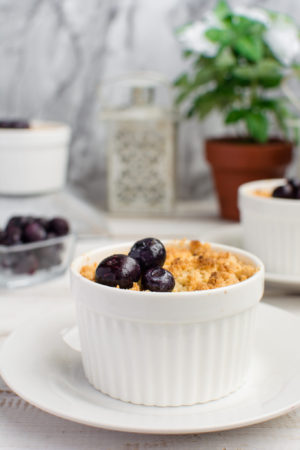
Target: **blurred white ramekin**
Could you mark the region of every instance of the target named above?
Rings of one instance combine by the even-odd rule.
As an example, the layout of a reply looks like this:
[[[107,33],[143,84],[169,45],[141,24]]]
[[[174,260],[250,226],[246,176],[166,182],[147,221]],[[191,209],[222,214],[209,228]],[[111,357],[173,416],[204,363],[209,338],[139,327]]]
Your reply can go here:
[[[265,265],[266,271],[274,274],[300,275],[300,200],[274,198],[255,195],[255,191],[259,189],[266,190],[272,192],[275,187],[285,184],[287,180],[281,179],[273,179],[256,181],[244,184],[239,189],[239,206],[243,231],[244,248],[249,251],[255,254],[261,258]]]
[[[58,122],[40,121],[31,121],[29,129],[0,129],[0,194],[5,195],[22,195],[41,194],[56,191],[63,188],[66,180],[67,167],[68,161],[68,149],[70,138],[70,129],[67,125]]]
[[[213,248],[232,252],[244,260],[256,266],[258,270],[252,277],[240,283],[223,288],[201,291],[174,293],[139,292],[108,287],[88,280],[79,274],[82,266],[100,261],[107,256],[117,253],[127,253],[132,243],[99,248],[76,259],[71,266],[71,281],[72,293],[76,301],[78,322],[84,371],[89,381],[96,389],[115,398],[138,404],[164,406],[190,405],[220,398],[236,390],[245,381],[251,358],[252,345],[256,308],[263,294],[264,270],[262,263],[258,258],[242,250],[222,245],[213,244]]]

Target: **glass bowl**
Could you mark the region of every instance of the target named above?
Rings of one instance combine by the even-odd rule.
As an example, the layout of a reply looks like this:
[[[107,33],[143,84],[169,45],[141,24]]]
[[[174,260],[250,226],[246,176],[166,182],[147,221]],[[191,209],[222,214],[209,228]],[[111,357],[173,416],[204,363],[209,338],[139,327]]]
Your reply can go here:
[[[71,233],[63,236],[33,243],[23,244],[12,246],[0,246],[0,288],[11,288],[31,286],[56,277],[64,273],[68,267],[73,255],[75,239],[75,235]]]

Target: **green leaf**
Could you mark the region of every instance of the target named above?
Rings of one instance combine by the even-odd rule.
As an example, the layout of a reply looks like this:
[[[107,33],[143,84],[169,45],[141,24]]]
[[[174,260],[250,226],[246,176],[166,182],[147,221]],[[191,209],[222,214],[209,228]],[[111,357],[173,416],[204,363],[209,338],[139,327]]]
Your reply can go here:
[[[258,37],[254,35],[240,36],[236,41],[234,45],[235,51],[250,61],[255,62],[259,61],[263,55],[263,44],[262,40]]]
[[[182,103],[190,93],[190,91],[189,90],[185,90],[181,92],[176,96],[175,100],[175,104],[178,105]]]
[[[174,82],[178,83],[174,86],[178,87],[181,91],[177,97],[176,97],[175,101],[177,105],[184,101],[200,87],[210,81],[214,79],[214,73],[211,67],[206,67],[201,70],[197,71],[196,75],[195,75],[194,79],[189,79],[183,75]]]
[[[279,127],[284,134],[287,139],[288,137],[288,127],[286,121],[290,116],[290,113],[284,104],[284,100],[280,99],[262,98],[258,98],[252,103],[252,107],[257,110],[257,108],[268,111],[272,112]]]
[[[186,59],[190,58],[193,54],[193,51],[189,50],[184,50],[183,53],[183,57]]]
[[[267,89],[268,88],[273,88],[278,87],[281,83],[282,77],[283,76],[274,74],[274,76],[266,78],[261,77],[259,80],[260,85]]]
[[[232,29],[240,35],[248,36],[251,35],[262,35],[266,28],[266,26],[260,22],[259,21],[235,14],[231,14],[231,22],[230,22]]]
[[[262,143],[267,141],[268,135],[268,120],[266,116],[263,112],[259,112],[249,111],[249,112],[246,117],[246,122],[249,134],[252,137],[257,141]]]
[[[250,82],[254,81],[258,83],[262,86],[268,88],[275,87],[279,85],[281,81],[283,76],[281,72],[281,66],[276,61],[269,59],[264,60],[260,61],[256,64],[247,64],[238,66],[234,68],[233,72],[234,76],[241,80],[244,80]]]
[[[270,110],[273,110],[277,109],[279,101],[277,99],[263,98],[257,98],[252,104],[253,107],[258,108]]]
[[[236,59],[231,49],[227,47],[228,48],[224,48],[216,57],[215,60],[215,64],[217,68],[223,69],[227,69],[235,65],[236,63]]]
[[[291,114],[286,107],[283,100],[279,99],[275,100],[274,99],[274,104],[272,109],[276,120],[278,124],[278,125],[281,129],[286,137],[288,137],[288,131],[287,120],[291,115]]]
[[[214,11],[217,17],[221,20],[222,20],[227,17],[230,13],[231,12],[229,7],[226,1],[224,0],[220,0],[214,9]]]
[[[259,81],[262,86],[266,88],[271,88],[279,86],[283,78],[282,69],[280,65],[277,61],[269,59],[265,59],[265,60],[260,62],[259,65]]]
[[[213,90],[200,95],[196,97],[192,106],[193,110],[194,108],[194,113],[197,113],[200,118],[202,119],[208,115],[213,109],[217,107],[217,93]]]
[[[198,87],[214,79],[214,72],[213,68],[209,67],[205,68],[201,69],[203,70],[198,71],[194,79],[193,83],[192,83],[194,87]]]
[[[195,98],[191,107],[187,114],[189,118],[191,115],[198,114],[199,118],[203,118],[207,116],[213,109],[217,109],[222,110],[231,106],[234,101],[240,99],[239,94],[236,93],[233,87],[229,84],[223,83],[225,84],[221,84],[216,88],[199,95]]]
[[[247,115],[249,111],[248,109],[232,109],[227,115],[225,119],[225,122],[226,124],[235,123],[245,118]]]
[[[205,33],[206,37],[213,42],[219,43],[224,45],[228,45],[233,39],[234,35],[231,30],[226,29],[210,28]]]
[[[293,140],[296,146],[297,145],[298,147],[300,140],[300,132],[299,127],[294,127],[292,131],[293,131]]]
[[[181,75],[177,78],[175,80],[173,83],[174,86],[177,87],[182,86],[186,86],[188,83],[188,75],[185,73]]]

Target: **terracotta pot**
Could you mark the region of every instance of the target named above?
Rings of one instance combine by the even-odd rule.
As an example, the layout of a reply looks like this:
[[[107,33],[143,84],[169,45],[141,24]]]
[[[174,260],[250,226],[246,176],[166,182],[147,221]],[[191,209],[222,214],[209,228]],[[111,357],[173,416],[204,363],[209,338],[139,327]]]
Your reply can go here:
[[[270,140],[269,142],[262,144],[244,141],[233,138],[223,138],[219,139],[208,139],[206,142],[206,159],[211,164],[220,207],[221,217],[232,220],[239,220],[239,213],[237,205],[237,191],[239,186],[244,183],[255,180],[273,178],[280,178],[284,176],[286,167],[291,161],[292,157],[292,143],[276,139]]]

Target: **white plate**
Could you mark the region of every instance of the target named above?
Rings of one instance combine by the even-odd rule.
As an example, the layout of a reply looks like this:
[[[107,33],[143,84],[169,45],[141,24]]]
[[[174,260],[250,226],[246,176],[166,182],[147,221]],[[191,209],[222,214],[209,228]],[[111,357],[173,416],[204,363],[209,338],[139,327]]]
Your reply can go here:
[[[243,249],[243,245],[242,228],[240,224],[234,224],[214,230],[205,234],[204,238],[208,241],[237,247]],[[278,287],[285,290],[292,291],[300,292],[300,276],[282,274],[278,274],[267,272],[265,272],[265,279],[268,286],[273,287]]]
[[[279,309],[260,303],[258,313],[255,353],[249,380],[240,390],[223,399],[205,404],[182,407],[153,407],[139,406],[112,399],[91,387],[84,376],[79,353],[73,350],[62,340],[61,333],[63,329],[74,326],[74,312],[72,306],[62,307],[54,314],[36,317],[18,328],[5,342],[1,356],[1,370],[3,378],[13,391],[32,404],[45,411],[69,420],[97,427],[132,432],[168,434],[195,433],[225,430],[261,422],[279,416],[292,410],[300,405],[300,355],[299,351],[300,333],[300,319]]]

